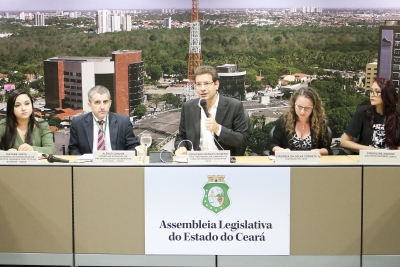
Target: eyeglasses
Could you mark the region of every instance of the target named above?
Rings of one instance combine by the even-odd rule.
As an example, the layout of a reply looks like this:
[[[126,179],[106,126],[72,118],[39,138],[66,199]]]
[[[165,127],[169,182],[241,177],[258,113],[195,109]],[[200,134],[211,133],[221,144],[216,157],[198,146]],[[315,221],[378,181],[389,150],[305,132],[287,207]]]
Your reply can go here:
[[[296,104],[295,103],[296,108],[300,111],[303,109],[305,109],[303,110],[307,112],[313,109],[313,107],[307,106],[303,106]]]
[[[378,91],[369,90],[368,92],[367,90],[367,95],[368,95],[371,96],[369,95],[375,96],[379,96],[382,94],[380,93],[382,92]]]
[[[211,85],[215,83],[213,82],[206,82],[204,83],[197,83],[195,84],[196,88],[201,88],[203,87],[207,89],[210,88]]]

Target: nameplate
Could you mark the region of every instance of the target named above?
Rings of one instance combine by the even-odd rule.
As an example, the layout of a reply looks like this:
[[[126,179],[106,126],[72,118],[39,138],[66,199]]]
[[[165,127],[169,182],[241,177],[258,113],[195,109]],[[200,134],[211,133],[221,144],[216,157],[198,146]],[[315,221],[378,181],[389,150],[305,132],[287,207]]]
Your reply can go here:
[[[38,162],[38,155],[39,155],[37,151],[0,151],[0,164],[37,164]]]
[[[395,163],[399,164],[400,162],[400,151],[398,150],[360,150],[359,155],[359,162],[362,163]]]
[[[189,151],[187,152],[188,156],[188,163],[191,164],[226,164],[230,163],[230,152],[229,150],[221,151],[223,150],[219,151]]]
[[[135,162],[135,155],[136,155],[135,151],[93,151],[93,163],[98,164],[113,164],[117,165],[122,164],[134,164]]]
[[[276,151],[275,154],[275,163],[280,164],[314,164],[318,163],[319,153],[316,151]]]

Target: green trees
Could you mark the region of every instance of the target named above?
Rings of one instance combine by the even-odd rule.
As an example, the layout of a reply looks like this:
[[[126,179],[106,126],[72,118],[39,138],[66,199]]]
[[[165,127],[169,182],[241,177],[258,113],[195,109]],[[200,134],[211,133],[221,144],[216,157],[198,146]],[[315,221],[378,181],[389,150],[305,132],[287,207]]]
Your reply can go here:
[[[256,117],[252,117],[250,120],[249,143],[247,149],[249,153],[255,153],[258,155],[263,155],[263,152],[270,149],[270,133],[271,129],[275,126],[276,122],[271,122],[266,125],[266,117],[264,115]]]
[[[146,113],[147,112],[147,108],[144,104],[140,104],[134,111],[133,113],[136,117],[137,115],[139,119],[143,117]]]

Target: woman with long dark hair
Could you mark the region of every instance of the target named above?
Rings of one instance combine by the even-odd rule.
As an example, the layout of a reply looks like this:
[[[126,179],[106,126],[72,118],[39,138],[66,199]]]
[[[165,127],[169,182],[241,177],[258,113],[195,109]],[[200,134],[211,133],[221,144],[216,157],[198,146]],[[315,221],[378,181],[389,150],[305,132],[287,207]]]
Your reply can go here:
[[[0,121],[0,150],[17,151],[37,151],[42,153],[51,154],[55,154],[55,146],[53,140],[53,135],[47,122],[42,119],[36,119],[34,115],[33,102],[32,97],[24,90],[17,89],[10,93],[7,103],[7,117]]]
[[[341,138],[341,146],[356,152],[360,150],[373,149],[391,149],[395,150],[400,148],[400,120],[399,115],[396,111],[396,107],[398,99],[394,84],[390,79],[375,77],[369,93],[370,97],[371,105],[359,107],[347,127]],[[352,138],[359,136],[359,143],[354,142]]]
[[[321,99],[317,93],[313,88],[308,87],[300,89],[294,92],[290,99],[290,108],[285,114],[278,119],[274,130],[271,142],[271,150],[274,152],[280,150],[317,150],[320,155],[326,155],[330,153],[330,148],[327,121]]]

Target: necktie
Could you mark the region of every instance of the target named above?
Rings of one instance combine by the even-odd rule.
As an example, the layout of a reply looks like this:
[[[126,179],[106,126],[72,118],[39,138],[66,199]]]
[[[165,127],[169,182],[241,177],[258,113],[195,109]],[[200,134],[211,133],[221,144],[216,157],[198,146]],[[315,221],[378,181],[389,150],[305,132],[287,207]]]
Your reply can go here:
[[[105,150],[105,140],[103,130],[103,126],[104,122],[101,120],[102,121],[98,121],[99,126],[98,135],[97,150]]]

